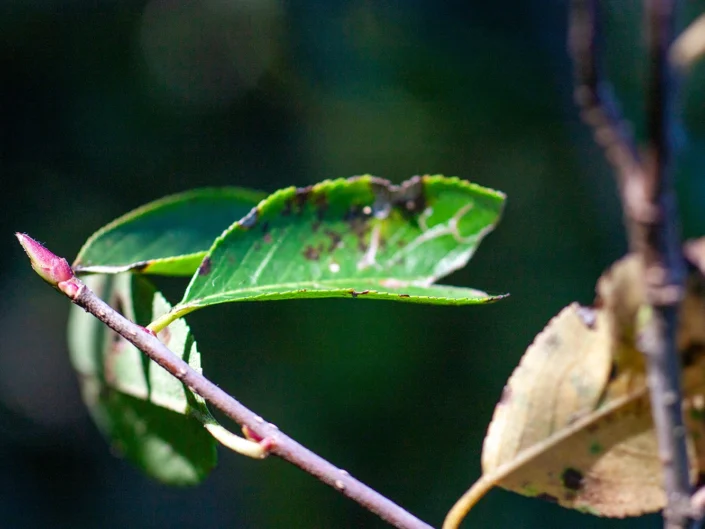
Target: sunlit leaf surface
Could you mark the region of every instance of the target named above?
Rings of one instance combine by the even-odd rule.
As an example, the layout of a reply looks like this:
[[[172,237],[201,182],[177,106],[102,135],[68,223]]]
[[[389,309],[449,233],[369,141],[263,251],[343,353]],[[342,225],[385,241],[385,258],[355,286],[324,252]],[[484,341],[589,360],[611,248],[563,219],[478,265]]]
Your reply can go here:
[[[432,285],[436,280],[465,265],[483,239],[498,222],[504,203],[504,194],[459,179],[436,176],[416,177],[398,186],[370,175],[324,182],[305,188],[290,188],[274,193],[217,239],[192,280],[183,300],[175,309],[185,313],[196,308],[231,301],[327,297],[386,299],[418,303],[473,304],[490,302],[499,298],[474,289]]]

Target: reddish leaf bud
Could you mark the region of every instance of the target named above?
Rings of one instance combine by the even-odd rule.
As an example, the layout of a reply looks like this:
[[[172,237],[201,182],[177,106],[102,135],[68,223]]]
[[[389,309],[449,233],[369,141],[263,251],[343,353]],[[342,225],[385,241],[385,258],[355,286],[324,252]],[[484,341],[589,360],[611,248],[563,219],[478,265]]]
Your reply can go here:
[[[60,283],[74,278],[74,274],[66,259],[58,257],[38,242],[25,234],[17,233],[15,234],[29,258],[32,267],[38,275],[48,283],[55,287]]]

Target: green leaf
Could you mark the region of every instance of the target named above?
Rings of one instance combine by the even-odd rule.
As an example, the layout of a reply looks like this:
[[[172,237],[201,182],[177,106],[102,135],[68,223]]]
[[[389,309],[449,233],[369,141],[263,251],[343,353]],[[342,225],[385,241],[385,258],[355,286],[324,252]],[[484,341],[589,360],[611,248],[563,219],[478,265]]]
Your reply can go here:
[[[202,423],[214,423],[203,400],[186,388],[183,384],[98,320],[78,307],[72,306],[68,330],[70,356],[79,378],[83,398],[94,420],[116,449],[151,476],[163,482],[176,485],[196,484],[204,479],[216,463],[215,442]],[[143,326],[169,311],[170,305],[145,278],[132,274],[121,274],[114,276],[95,275],[85,278],[87,285],[114,308],[130,319]],[[173,352],[186,360],[192,368],[200,372],[200,355],[186,322],[179,319],[159,333],[159,337]]]
[[[439,278],[465,265],[483,238],[498,222],[505,199],[503,194],[459,179],[436,176],[416,177],[397,187],[370,175],[324,182],[304,189],[288,188],[274,193],[218,238],[192,279],[184,298],[170,316],[177,317],[203,306],[232,301],[327,297],[351,297],[395,300],[420,303],[473,304],[491,302],[502,296],[492,296],[478,290],[431,285]]]
[[[200,189],[165,197],[138,208],[116,219],[93,234],[82,247],[72,266],[77,273],[117,273],[131,270],[145,273],[181,276],[189,276],[194,273],[214,240],[231,224],[245,215],[266,195],[261,192],[232,187],[216,189]]]

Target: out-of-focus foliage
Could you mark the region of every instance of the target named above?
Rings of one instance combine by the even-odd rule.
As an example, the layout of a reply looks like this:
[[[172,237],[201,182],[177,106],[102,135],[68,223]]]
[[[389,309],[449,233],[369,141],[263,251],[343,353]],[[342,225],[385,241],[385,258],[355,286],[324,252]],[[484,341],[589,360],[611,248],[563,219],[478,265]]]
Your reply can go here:
[[[336,300],[230,305],[197,313],[189,320],[201,350],[212,352],[204,367],[224,387],[271,422],[436,525],[458,495],[480,472],[481,443],[503,384],[531,340],[553,314],[572,301],[591,303],[596,277],[625,250],[619,207],[609,171],[572,105],[570,66],[565,49],[566,1],[531,1],[295,2],[226,0],[117,2],[7,0],[0,11],[0,116],[0,170],[3,183],[1,228],[8,238],[0,256],[2,301],[0,308],[0,518],[7,527],[121,528],[126,527],[384,527],[375,517],[278,460],[255,461],[224,454],[221,465],[200,487],[187,492],[163,489],[111,455],[84,412],[63,344],[68,303],[34,278],[11,234],[19,229],[35,234],[63,256],[71,257],[93,231],[124,212],[164,195],[198,187],[237,185],[269,191],[292,184],[305,185],[333,177],[372,173],[398,182],[413,174],[452,173],[506,192],[510,198],[501,229],[488,240],[469,266],[448,279],[453,284],[513,293],[509,300],[487,307],[431,307]],[[655,528],[662,524],[658,516],[632,521],[598,520],[497,489],[470,514],[471,527],[536,527]],[[640,132],[642,52],[640,1],[611,0],[608,5],[609,67],[625,109]],[[693,236],[705,232],[702,141],[704,66],[700,64],[684,87],[684,126],[691,130],[679,173],[685,232]],[[185,284],[160,283],[175,303]],[[701,0],[685,3],[684,19],[705,8]],[[239,369],[225,369],[238,354]]]

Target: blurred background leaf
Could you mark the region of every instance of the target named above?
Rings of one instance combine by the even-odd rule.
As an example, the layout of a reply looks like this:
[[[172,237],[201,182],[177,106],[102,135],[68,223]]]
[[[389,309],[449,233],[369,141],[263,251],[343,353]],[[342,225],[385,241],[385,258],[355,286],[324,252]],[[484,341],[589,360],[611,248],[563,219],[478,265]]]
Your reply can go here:
[[[83,408],[64,344],[68,303],[35,278],[12,234],[25,230],[70,260],[93,231],[126,211],[169,193],[205,186],[235,185],[269,190],[369,172],[399,182],[415,174],[450,173],[508,193],[503,222],[467,267],[448,278],[447,283],[513,294],[505,302],[485,307],[433,307],[331,300],[242,304],[206,309],[188,319],[204,355],[204,368],[222,386],[284,430],[435,525],[457,497],[479,475],[481,442],[502,386],[533,337],[559,309],[574,300],[589,304],[598,274],[626,250],[617,198],[609,170],[572,105],[571,69],[565,49],[567,12],[565,0],[492,2],[468,0],[282,2],[277,0],[119,1],[4,0],[0,16],[0,116],[0,173],[3,179],[0,326],[0,516],[4,527],[110,528],[135,527],[385,527],[376,518],[299,471],[273,458],[261,463],[223,453],[221,464],[202,486],[187,492],[162,487],[112,455]],[[479,528],[660,528],[660,517],[621,521],[598,519],[495,490],[470,515],[467,526]],[[608,65],[625,110],[640,134],[643,63],[639,0],[608,0],[606,27],[610,49]],[[683,88],[684,125],[693,133],[683,149],[679,177],[685,234],[705,233],[704,124],[705,65],[699,65]],[[176,279],[160,283],[174,303],[186,284]],[[684,20],[705,9],[705,0],[684,3]],[[238,354],[239,369],[227,369]]]

